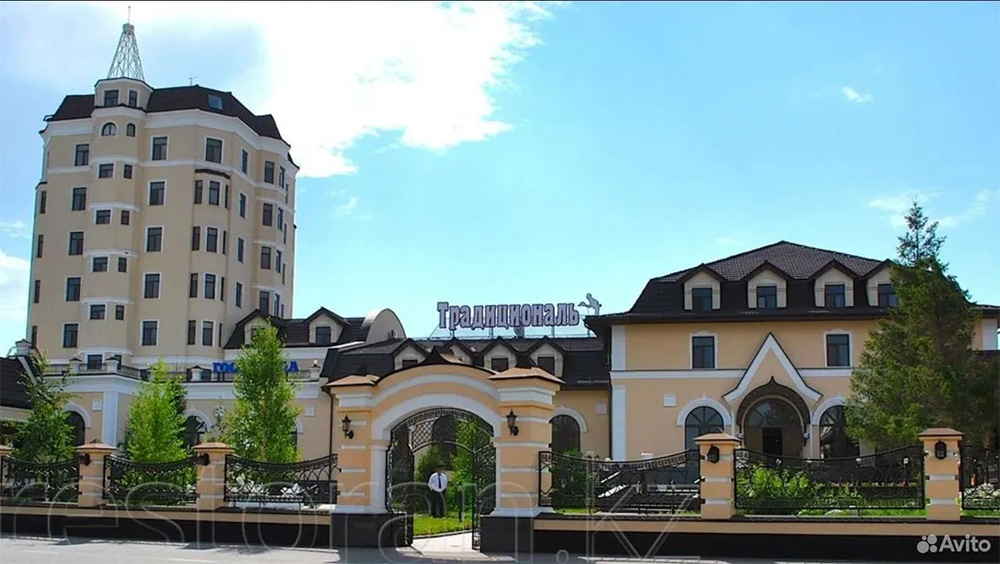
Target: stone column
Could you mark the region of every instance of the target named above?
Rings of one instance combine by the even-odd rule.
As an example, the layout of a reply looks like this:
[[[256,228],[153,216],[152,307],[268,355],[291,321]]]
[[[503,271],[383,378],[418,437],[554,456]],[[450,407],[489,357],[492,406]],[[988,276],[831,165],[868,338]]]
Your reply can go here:
[[[200,459],[197,467],[196,491],[198,495],[196,506],[199,511],[212,511],[227,505],[224,499],[225,485],[225,460],[227,455],[231,454],[235,451],[224,443],[216,442],[210,442],[197,445],[193,447],[194,453],[200,457],[207,457],[207,465]]]
[[[734,452],[740,445],[740,441],[733,436],[723,433],[713,433],[698,437],[695,441],[698,446],[701,458],[700,465],[700,495],[702,502],[700,513],[701,519],[712,520],[729,520],[735,515],[734,498],[735,477],[734,460]]]
[[[926,516],[928,520],[943,521],[960,521],[961,509],[959,502],[961,494],[959,477],[960,469],[960,443],[963,433],[949,428],[932,428],[924,431],[918,437],[923,442],[925,487],[924,496],[928,501]]]
[[[82,445],[76,448],[77,454],[80,458],[79,469],[79,487],[78,506],[83,507],[95,507],[103,505],[105,457],[113,453],[116,449],[109,445],[95,442]]]

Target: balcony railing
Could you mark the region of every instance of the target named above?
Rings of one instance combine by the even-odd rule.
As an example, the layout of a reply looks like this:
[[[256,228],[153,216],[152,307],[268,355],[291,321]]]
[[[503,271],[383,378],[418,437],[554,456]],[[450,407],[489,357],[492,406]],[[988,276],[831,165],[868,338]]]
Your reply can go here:
[[[116,375],[135,380],[145,381],[150,379],[150,370],[125,365],[112,361],[97,363],[61,363],[49,365],[45,375],[55,376],[68,372],[74,375],[85,376]],[[167,374],[172,377],[180,377],[182,381],[189,383],[233,383],[236,374],[228,372],[214,372],[209,369],[203,369],[199,367],[187,368],[181,365],[168,365]],[[307,369],[288,373],[291,380],[306,381],[317,379],[318,374],[314,375],[312,370]]]

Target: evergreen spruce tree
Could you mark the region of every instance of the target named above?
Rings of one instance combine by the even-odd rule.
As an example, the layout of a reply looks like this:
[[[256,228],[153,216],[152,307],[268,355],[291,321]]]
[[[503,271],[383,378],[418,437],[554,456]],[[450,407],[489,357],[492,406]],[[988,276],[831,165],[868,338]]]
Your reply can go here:
[[[991,367],[972,349],[974,328],[980,316],[955,278],[947,273],[947,266],[939,257],[944,237],[937,234],[937,222],[930,222],[919,205],[915,201],[906,217],[907,231],[899,240],[897,261],[891,266],[891,280],[897,296],[897,305],[891,308],[872,333],[851,377],[851,394],[847,407],[848,428],[852,436],[881,448],[913,444],[922,430],[933,427],[951,427],[962,431],[968,439],[982,442],[1000,417],[1000,389],[995,366]]]
[[[183,438],[185,426],[183,414],[177,412],[178,392],[183,395],[184,389],[175,378],[169,377],[165,363],[160,359],[150,367],[151,380],[141,383],[138,394],[130,406],[128,420],[128,437],[125,447],[127,457],[132,460],[142,462],[170,462],[182,459],[189,455]]]
[[[275,327],[269,325],[254,332],[250,344],[245,346],[236,361],[237,374],[234,381],[235,402],[231,413],[227,414],[225,431],[226,441],[238,455],[255,460],[276,463],[294,462],[299,458],[293,436],[296,431],[296,419],[300,410],[293,402],[296,389],[286,372],[286,361],[283,342],[279,338]]]
[[[66,460],[74,456],[74,430],[68,419],[69,413],[63,409],[73,395],[65,391],[70,375],[68,371],[59,376],[44,376],[50,366],[47,360],[42,354],[32,358],[34,373],[26,373],[22,375],[22,383],[29,397],[30,411],[28,419],[18,424],[12,457],[38,463]]]

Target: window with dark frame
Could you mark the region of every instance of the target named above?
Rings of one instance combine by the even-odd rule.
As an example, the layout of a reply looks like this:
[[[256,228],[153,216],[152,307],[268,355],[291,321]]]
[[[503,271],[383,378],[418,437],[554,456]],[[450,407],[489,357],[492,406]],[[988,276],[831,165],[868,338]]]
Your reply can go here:
[[[192,346],[196,345],[197,324],[197,320],[188,320],[187,333],[187,345]]]
[[[842,284],[826,284],[824,287],[824,306],[827,308],[841,308],[846,307],[846,285]]]
[[[205,154],[205,160],[209,162],[218,163],[222,163],[222,141],[218,139],[210,138],[206,139]]]
[[[756,288],[757,308],[760,309],[774,309],[778,307],[777,293],[778,289],[777,286],[770,285],[768,286],[759,286]]]
[[[124,320],[125,314],[125,306],[120,304],[115,306],[115,320]]]
[[[132,179],[133,177],[133,166],[129,164],[125,164],[123,167],[123,177],[126,179]]]
[[[247,198],[246,194],[241,193],[239,196],[239,204],[238,202],[239,215],[242,219],[246,217],[246,210]]]
[[[118,260],[118,272],[125,273],[127,272],[127,258],[125,257],[119,257]]]
[[[222,236],[222,254],[226,256],[228,249],[228,232],[224,230],[223,229]]]
[[[36,243],[36,258],[42,258],[43,254],[44,240],[44,235],[38,233]]]
[[[262,207],[262,224],[265,226],[273,226],[273,205],[269,203],[264,203]]]
[[[98,225],[106,225],[111,223],[111,210],[97,210],[95,214],[95,223]]]
[[[850,353],[850,339],[849,335],[843,334],[830,334],[826,336],[826,345],[827,367],[847,367],[851,366]]]
[[[81,277],[68,277],[66,285],[66,302],[76,302],[80,301],[81,293]]]
[[[274,178],[275,172],[275,163],[270,161],[265,161],[264,172],[264,183],[274,184],[275,180]]]
[[[270,292],[261,290],[259,294],[259,300],[258,309],[263,313],[267,314],[269,310],[270,300]]]
[[[271,248],[266,246],[262,246],[261,250],[260,265],[261,269],[271,269]]]
[[[91,304],[90,311],[89,320],[104,320],[106,313],[106,306],[103,304]]]
[[[161,252],[162,250],[163,227],[147,227],[146,250],[148,252]]]
[[[149,184],[149,206],[162,206],[165,202],[165,181],[156,181]]]
[[[332,328],[328,326],[317,326],[315,332],[316,344],[322,346],[330,345],[332,338]]]
[[[555,376],[556,374],[555,362],[556,360],[554,356],[539,356],[537,360],[538,367]]]
[[[35,278],[33,285],[33,296],[32,301],[36,304],[40,303],[41,280]]]
[[[156,161],[167,160],[168,138],[164,136],[152,138],[151,145],[151,160]]]
[[[105,179],[109,178],[113,178],[114,174],[114,163],[105,163],[99,165],[98,178]]]
[[[38,214],[41,215],[46,213],[47,201],[47,191],[43,190],[39,194],[39,201]]]
[[[490,369],[496,372],[501,372],[505,371],[509,369],[509,359],[505,357],[493,357],[490,362]]]
[[[244,261],[244,256],[245,240],[240,236],[237,241],[237,258],[238,262],[243,263]]]
[[[71,206],[71,211],[80,211],[85,210],[86,206],[87,187],[75,187],[72,189]]]
[[[194,186],[194,204],[201,204],[203,195],[203,180],[196,180]]]
[[[129,137],[135,137],[136,135],[136,126],[132,123],[128,123],[126,127],[126,135]]]
[[[219,206],[220,202],[220,183],[217,181],[209,181],[208,200],[209,205]]]
[[[206,227],[206,238],[205,251],[214,253],[218,252],[218,228],[212,227]]]
[[[203,295],[205,299],[215,299],[216,287],[216,276],[213,274],[206,273],[204,277],[204,293]]]
[[[193,226],[192,229],[191,250],[196,251],[200,250],[200,243],[201,239],[200,226]]]
[[[118,105],[119,101],[119,91],[116,89],[109,89],[104,92],[104,105],[105,107]]]
[[[128,106],[133,107],[137,107],[138,103],[138,95],[137,91],[133,90],[128,90]]]
[[[78,343],[78,323],[68,323],[63,326],[63,340],[62,344],[63,348],[76,348]]]
[[[715,369],[715,336],[694,336],[692,339],[692,369]]]
[[[89,166],[89,144],[77,144],[75,148],[74,165],[78,167],[83,166]]]
[[[160,296],[160,275],[157,273],[148,273],[144,275],[144,293],[143,297],[146,299],[158,299]]]
[[[142,335],[141,346],[156,346],[158,339],[158,321],[142,321]]]
[[[93,257],[92,262],[92,272],[107,272],[108,270],[109,257],[103,256],[98,257]]]
[[[203,321],[202,326],[202,346],[206,346],[210,347],[213,346],[214,330],[214,325],[212,321]]]
[[[246,150],[242,150],[241,157],[241,170],[243,174],[248,174],[248,159],[249,155]]]
[[[710,288],[692,288],[692,311],[711,311],[713,308],[713,288],[709,287]]]
[[[401,360],[401,368],[409,368],[417,365],[420,362],[416,359],[409,358]]]
[[[121,210],[120,221],[121,225],[130,225],[130,210]]]
[[[199,273],[191,273],[189,283],[189,298],[198,298]]]
[[[238,282],[235,285],[234,303],[237,308],[242,308],[242,293],[243,287],[242,283]]]
[[[893,307],[897,305],[898,299],[892,284],[879,284],[877,288],[878,298],[878,307],[883,309]]]
[[[73,232],[70,232],[68,246],[68,255],[72,256],[83,255],[84,239],[84,232],[80,231]]]

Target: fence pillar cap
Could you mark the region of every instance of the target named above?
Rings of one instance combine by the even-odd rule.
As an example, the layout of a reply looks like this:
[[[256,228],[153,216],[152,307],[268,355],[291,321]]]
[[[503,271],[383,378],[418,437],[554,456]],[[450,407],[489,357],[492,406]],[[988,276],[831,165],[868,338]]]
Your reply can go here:
[[[6,456],[10,456],[11,453],[13,449],[9,446],[0,444],[0,457]]]
[[[206,452],[223,453],[229,454],[234,452],[234,449],[225,443],[217,442],[211,442],[207,443],[202,443],[194,446],[193,451],[200,453]]]
[[[695,439],[695,443],[700,445],[705,444],[732,444],[737,445],[741,442],[735,437],[726,433],[710,433],[705,435],[700,436]]]
[[[97,454],[102,453],[109,454],[115,451],[116,448],[100,442],[93,442],[91,443],[86,443],[77,447],[76,446],[76,451],[82,453],[88,453]]]
[[[917,436],[921,439],[942,438],[952,438],[959,439],[963,436],[962,432],[949,428],[931,428],[924,431]]]

